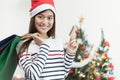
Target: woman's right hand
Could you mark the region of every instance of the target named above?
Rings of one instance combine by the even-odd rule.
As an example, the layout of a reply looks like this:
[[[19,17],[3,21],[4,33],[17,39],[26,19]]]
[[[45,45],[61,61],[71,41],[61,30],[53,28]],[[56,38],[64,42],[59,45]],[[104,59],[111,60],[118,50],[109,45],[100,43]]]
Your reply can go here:
[[[31,36],[37,45],[41,45],[43,43],[43,39],[39,33],[33,33]]]
[[[35,42],[38,46],[39,45],[42,44],[43,40],[44,39],[40,37],[42,36],[38,33],[34,33],[32,34],[26,34],[22,36],[21,35],[21,39],[24,39],[22,40],[27,39],[31,39],[32,38]]]
[[[22,40],[27,39],[28,39],[32,38],[32,34],[28,34],[30,33],[26,34],[22,36],[21,35],[21,39],[24,39]]]

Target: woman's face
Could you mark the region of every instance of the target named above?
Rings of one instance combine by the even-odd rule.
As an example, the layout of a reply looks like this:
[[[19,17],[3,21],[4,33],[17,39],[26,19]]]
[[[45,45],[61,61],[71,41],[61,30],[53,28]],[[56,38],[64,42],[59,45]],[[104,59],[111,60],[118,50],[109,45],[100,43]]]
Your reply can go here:
[[[40,34],[47,34],[48,31],[53,27],[54,19],[54,15],[52,11],[51,10],[47,10],[41,13],[36,15],[35,18],[35,26],[37,30]]]

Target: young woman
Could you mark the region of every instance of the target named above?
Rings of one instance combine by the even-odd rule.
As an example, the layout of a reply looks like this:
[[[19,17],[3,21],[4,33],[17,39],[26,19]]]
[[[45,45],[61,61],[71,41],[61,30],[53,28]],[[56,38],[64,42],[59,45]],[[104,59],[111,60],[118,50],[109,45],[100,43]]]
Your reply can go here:
[[[67,44],[66,52],[65,54],[63,44],[61,40],[61,39],[55,37],[55,14],[54,2],[51,0],[32,0],[32,7],[30,11],[30,16],[31,18],[29,30],[29,33],[21,37],[25,40],[22,41],[22,44],[20,43],[21,46],[18,52],[19,54],[19,63],[20,65],[23,69],[25,73],[25,80],[65,80],[66,75],[67,77],[68,72],[71,67],[72,62],[74,58],[77,47],[77,43],[75,42],[74,38],[71,37]]]

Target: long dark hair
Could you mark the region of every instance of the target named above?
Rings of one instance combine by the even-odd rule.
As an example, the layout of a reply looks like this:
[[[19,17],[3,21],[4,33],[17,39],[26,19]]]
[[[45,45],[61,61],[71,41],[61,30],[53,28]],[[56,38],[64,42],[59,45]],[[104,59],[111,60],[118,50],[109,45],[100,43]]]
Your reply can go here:
[[[26,34],[31,34],[37,32],[37,30],[34,23],[35,23],[35,18],[36,14],[35,16],[31,18],[29,26],[29,32]],[[23,53],[26,49],[27,50],[30,43],[33,39],[32,38],[28,38],[28,40],[27,38],[21,46],[19,52],[19,54]],[[49,38],[50,37],[55,38],[55,26],[56,26],[55,22],[56,24],[55,19],[55,15],[53,11],[54,16],[54,20],[53,27],[49,30],[47,34]],[[48,11],[46,10],[43,11],[37,14],[39,14],[43,12]],[[26,35],[21,36],[24,37]]]

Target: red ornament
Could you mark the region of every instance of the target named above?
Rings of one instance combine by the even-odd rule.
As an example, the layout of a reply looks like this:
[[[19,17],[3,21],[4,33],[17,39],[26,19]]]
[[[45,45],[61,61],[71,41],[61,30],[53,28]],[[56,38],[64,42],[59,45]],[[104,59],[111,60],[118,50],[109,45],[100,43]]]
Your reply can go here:
[[[107,40],[104,44],[104,46],[110,46],[108,41]]]
[[[88,54],[84,54],[84,58],[88,58],[90,56]]]
[[[84,45],[81,47],[82,51],[86,50],[86,46]]]
[[[109,77],[108,80],[114,80],[114,77]]]
[[[97,78],[95,79],[97,80],[103,80],[99,77]]]
[[[106,53],[104,54],[105,58],[108,58],[108,54]]]
[[[109,67],[112,69],[114,69],[114,67],[112,63],[110,63]]]
[[[77,56],[75,56],[74,58],[76,61],[77,57]]]
[[[75,72],[72,70],[73,69],[69,70],[69,74],[73,74]]]
[[[76,34],[79,34],[80,32],[77,28],[75,31]]]

